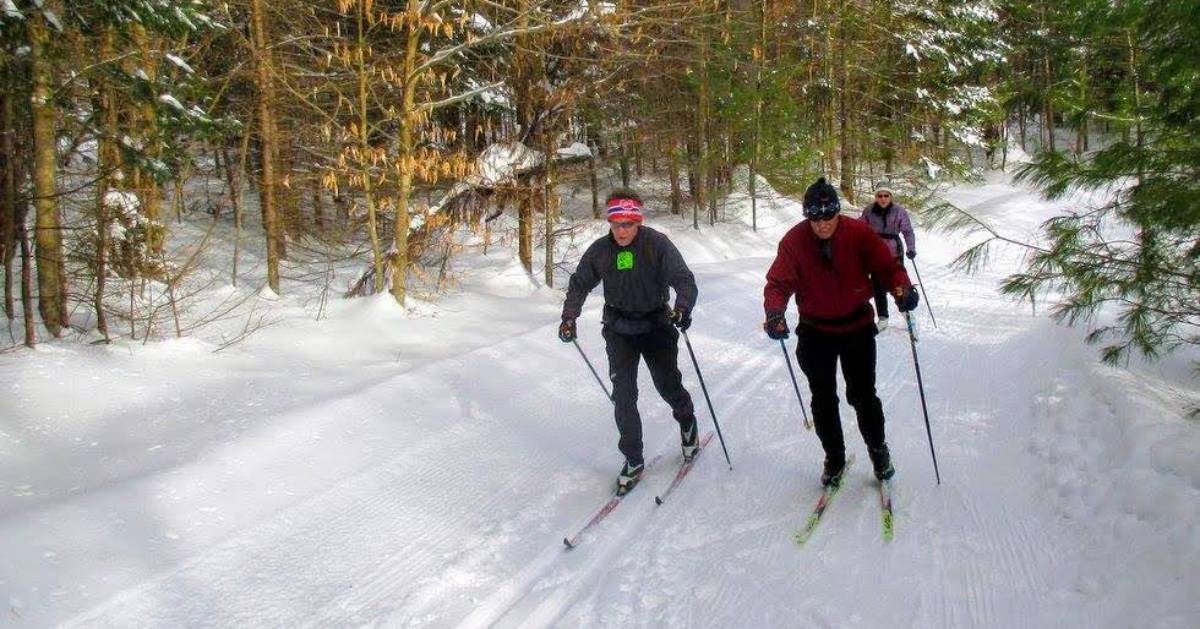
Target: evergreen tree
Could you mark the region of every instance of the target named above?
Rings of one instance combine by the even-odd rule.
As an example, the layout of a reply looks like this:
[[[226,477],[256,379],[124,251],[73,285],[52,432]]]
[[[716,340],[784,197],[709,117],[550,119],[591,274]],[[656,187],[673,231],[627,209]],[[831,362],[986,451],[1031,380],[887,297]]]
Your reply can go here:
[[[1060,293],[1053,308],[1054,317],[1069,323],[1100,321],[1087,339],[1102,344],[1101,358],[1112,364],[1126,359],[1134,351],[1152,359],[1181,346],[1200,344],[1200,155],[1200,88],[1195,81],[1196,68],[1200,66],[1200,27],[1186,4],[1162,0],[1137,0],[1113,4],[1093,4],[1091,17],[1072,24],[1082,48],[1079,56],[1104,61],[1106,81],[1098,96],[1065,101],[1083,112],[1067,110],[1068,119],[1103,118],[1120,137],[1091,153],[1045,150],[1019,172],[1019,179],[1037,184],[1049,199],[1060,198],[1073,191],[1099,191],[1106,201],[1095,207],[1076,208],[1043,224],[1047,244],[1038,246],[1008,240],[996,234],[963,254],[959,261],[969,268],[981,265],[991,244],[1004,241],[1027,247],[1031,253],[1025,269],[1007,278],[1001,291],[1027,300],[1056,288]],[[970,216],[959,215],[950,225],[983,225]]]

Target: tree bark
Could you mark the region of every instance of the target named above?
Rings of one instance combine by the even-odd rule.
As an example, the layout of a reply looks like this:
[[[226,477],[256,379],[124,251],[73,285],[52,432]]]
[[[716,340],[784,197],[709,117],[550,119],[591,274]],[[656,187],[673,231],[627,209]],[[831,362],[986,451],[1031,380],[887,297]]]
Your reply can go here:
[[[693,206],[693,228],[698,230],[699,216],[705,205],[706,195],[706,180],[709,175],[709,168],[707,130],[708,102],[709,95],[708,91],[707,60],[708,46],[706,26],[701,23],[698,41],[698,50],[699,68],[697,76],[698,83],[697,98],[697,107],[695,115],[696,150],[697,160],[695,183],[696,189]]]
[[[849,122],[850,110],[849,104],[848,37],[849,28],[846,22],[846,4],[844,0],[840,4],[839,19],[838,83],[838,105],[840,176],[840,189],[844,199],[852,202],[854,197],[854,165],[853,140],[850,136],[850,126]]]
[[[0,258],[3,262],[3,303],[6,316],[10,321],[15,318],[15,309],[12,272],[17,248],[17,191],[18,179],[17,174],[16,125],[14,105],[15,87],[10,79],[4,94],[0,94],[0,114],[3,118],[0,122],[0,159],[3,159],[3,190],[0,196]]]
[[[681,186],[679,172],[679,146],[677,141],[672,138],[671,142],[669,168],[669,177],[671,189],[671,196],[670,201],[672,214],[681,215],[683,214]]]
[[[420,40],[420,6],[418,0],[408,0],[407,8],[408,24],[405,28],[405,49],[403,61],[403,76],[400,117],[400,129],[398,147],[398,183],[393,238],[394,255],[391,270],[392,281],[391,290],[393,297],[399,305],[404,306],[406,301],[407,281],[407,270],[409,262],[408,248],[410,223],[410,201],[413,174],[412,163],[415,150],[413,128],[419,120],[415,100],[418,77],[414,75]]]
[[[36,11],[27,19],[32,77],[33,170],[36,216],[35,238],[38,282],[38,306],[44,325],[53,336],[60,337],[66,322],[66,283],[60,212],[56,188],[56,151],[55,136],[56,114],[53,102],[53,69],[49,54],[50,29],[41,13]]]
[[[266,241],[267,259],[267,282],[269,287],[278,294],[280,290],[279,265],[281,236],[277,218],[275,187],[275,163],[274,158],[277,153],[273,116],[274,91],[265,29],[264,0],[251,0],[251,25],[255,62],[255,77],[257,96],[257,123],[259,128],[261,169],[259,186],[260,190],[260,202]]]
[[[154,259],[162,257],[165,245],[166,226],[162,217],[160,188],[153,174],[144,171],[140,168],[135,168],[133,174],[133,184],[138,193],[143,213],[150,222],[151,226],[147,234],[148,257]],[[137,121],[134,133],[141,138],[148,158],[157,160],[161,154],[157,134],[157,118],[154,102],[147,101],[137,105],[134,117]],[[133,42],[140,55],[139,69],[148,77],[148,81],[152,83],[157,79],[158,57],[143,25],[134,22],[131,27]]]
[[[36,345],[35,321],[33,293],[33,263],[28,231],[25,225],[27,213],[23,210],[19,210],[17,218],[17,229],[22,257],[22,275],[21,292],[23,309],[25,345],[32,348]]]
[[[370,123],[368,115],[369,102],[368,97],[368,71],[366,65],[368,46],[366,39],[366,26],[367,0],[357,0],[355,13],[356,27],[356,48],[355,52],[357,88],[356,94],[357,110],[359,178],[367,210],[368,228],[372,251],[374,270],[374,294],[383,293],[385,285],[385,258],[382,250],[378,227],[378,213],[374,196],[371,152],[372,148],[369,143]]]

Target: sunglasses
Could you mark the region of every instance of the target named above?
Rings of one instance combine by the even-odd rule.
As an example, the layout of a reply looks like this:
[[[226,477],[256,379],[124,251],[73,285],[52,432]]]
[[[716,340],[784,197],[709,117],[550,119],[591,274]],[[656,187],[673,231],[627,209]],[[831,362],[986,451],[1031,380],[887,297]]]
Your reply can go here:
[[[635,222],[627,222],[623,221],[621,222],[611,222],[610,224],[613,229],[627,230],[632,228],[638,224]]]
[[[890,198],[892,195],[889,193],[879,193],[874,196],[877,198]]]
[[[830,221],[838,216],[837,212],[829,214],[811,215],[808,217],[811,222],[818,223]]]

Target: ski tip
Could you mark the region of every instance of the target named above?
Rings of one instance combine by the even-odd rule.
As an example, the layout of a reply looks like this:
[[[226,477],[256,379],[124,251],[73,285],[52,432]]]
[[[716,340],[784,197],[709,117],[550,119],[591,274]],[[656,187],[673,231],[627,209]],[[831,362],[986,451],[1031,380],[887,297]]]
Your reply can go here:
[[[566,550],[569,550],[574,548],[574,546],[569,539],[564,537],[563,540],[564,545]]]
[[[660,506],[664,503],[663,499],[659,496],[655,496],[655,503]]]

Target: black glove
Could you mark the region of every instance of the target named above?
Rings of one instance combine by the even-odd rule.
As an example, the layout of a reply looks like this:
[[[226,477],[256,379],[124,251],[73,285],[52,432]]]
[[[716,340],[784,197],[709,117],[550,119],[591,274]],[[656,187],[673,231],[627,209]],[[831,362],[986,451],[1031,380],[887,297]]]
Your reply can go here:
[[[769,337],[774,340],[783,340],[788,338],[789,331],[784,312],[775,312],[769,313],[763,326],[764,330]]]
[[[671,320],[672,324],[682,331],[687,331],[692,323],[690,309],[677,306],[672,313]]]
[[[575,341],[577,337],[576,328],[576,323],[575,319],[563,319],[559,327],[558,334],[560,340],[565,343],[569,343]]]
[[[911,260],[911,259],[915,259],[916,255],[916,251],[911,249],[906,252],[906,257]]]
[[[908,312],[917,308],[919,301],[919,295],[915,287],[909,286],[907,290],[900,288],[896,288],[896,297],[895,301],[899,312]]]

